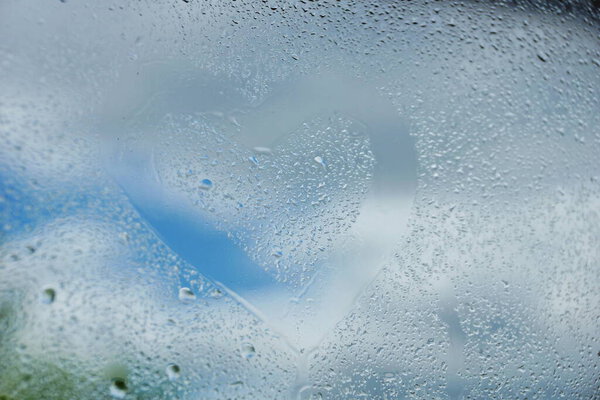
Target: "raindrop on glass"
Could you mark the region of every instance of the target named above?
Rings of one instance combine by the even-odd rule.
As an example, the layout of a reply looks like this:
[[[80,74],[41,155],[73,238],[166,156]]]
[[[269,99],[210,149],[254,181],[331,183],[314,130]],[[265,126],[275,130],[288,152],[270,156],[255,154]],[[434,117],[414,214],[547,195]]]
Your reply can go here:
[[[241,353],[243,358],[249,359],[255,356],[256,351],[254,346],[250,343],[243,343],[241,347]]]
[[[314,161],[318,164],[322,166],[324,169],[326,166],[326,164],[322,157],[318,156],[316,156],[315,158],[314,156]]]
[[[205,190],[210,190],[213,186],[213,182],[209,179],[203,179],[200,183],[200,189]]]
[[[169,380],[173,381],[179,378],[180,374],[180,367],[176,364],[169,364],[166,369],[166,373],[169,379]]]
[[[41,296],[41,302],[45,304],[52,304],[55,300],[56,296],[56,292],[55,289],[51,288],[47,288],[42,291]]]
[[[195,300],[196,296],[193,291],[189,288],[185,287],[179,289],[179,299],[184,302],[187,302]]]
[[[128,390],[126,383],[123,379],[119,378],[115,378],[112,382],[110,386],[110,393],[112,397],[120,399],[124,398],[127,393],[127,388]]]

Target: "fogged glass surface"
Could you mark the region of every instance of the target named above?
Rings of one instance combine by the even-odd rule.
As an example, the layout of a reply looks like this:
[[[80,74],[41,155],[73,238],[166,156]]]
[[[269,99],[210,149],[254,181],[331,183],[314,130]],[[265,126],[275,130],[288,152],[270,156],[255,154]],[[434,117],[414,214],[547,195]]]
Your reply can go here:
[[[0,0],[0,399],[302,399],[596,399],[600,394],[600,24],[597,2],[259,1],[170,0],[166,1]]]

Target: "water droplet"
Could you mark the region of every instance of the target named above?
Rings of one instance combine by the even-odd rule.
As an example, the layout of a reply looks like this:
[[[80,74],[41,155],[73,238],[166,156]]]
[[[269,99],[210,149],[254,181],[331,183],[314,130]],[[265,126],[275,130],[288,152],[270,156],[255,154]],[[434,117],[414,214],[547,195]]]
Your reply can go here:
[[[277,258],[281,258],[283,256],[283,252],[282,251],[278,249],[274,249],[272,252],[272,255]]]
[[[47,288],[45,289],[44,289],[41,295],[41,302],[45,304],[52,304],[54,301],[56,297],[56,293],[55,289],[51,288]]]
[[[244,358],[249,359],[255,356],[256,351],[254,347],[251,343],[242,343],[241,349],[241,353]]]
[[[206,190],[210,190],[213,186],[213,182],[209,179],[203,179],[200,183],[200,189]]]
[[[127,393],[128,388],[127,387],[126,383],[123,379],[119,378],[115,378],[112,382],[110,386],[110,393],[112,397],[120,399],[124,398]]]
[[[389,383],[394,382],[396,381],[398,377],[396,373],[392,372],[385,372],[383,376],[383,381]]]
[[[187,302],[195,300],[196,297],[194,293],[190,288],[184,287],[179,289],[179,299],[182,301]]]
[[[323,396],[321,392],[317,392],[315,388],[313,386],[309,385],[304,385],[298,389],[296,398],[304,400],[322,400]]]
[[[255,156],[252,156],[248,158],[250,162],[254,165],[258,166],[259,165],[259,161],[258,160]]]
[[[253,151],[258,154],[271,154],[272,152],[271,148],[258,146],[253,148]]]
[[[169,380],[173,381],[179,378],[180,374],[180,367],[176,364],[169,364],[166,369],[166,373],[169,379]]]
[[[318,156],[316,156],[315,158],[314,156],[314,161],[320,165],[324,168],[326,167],[326,164],[322,157]]]

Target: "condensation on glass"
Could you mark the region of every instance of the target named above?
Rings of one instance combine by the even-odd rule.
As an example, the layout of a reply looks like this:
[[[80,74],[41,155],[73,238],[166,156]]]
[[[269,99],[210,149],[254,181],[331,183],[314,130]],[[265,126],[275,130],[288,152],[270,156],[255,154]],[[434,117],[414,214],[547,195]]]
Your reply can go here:
[[[0,2],[0,400],[124,399],[591,399],[600,396],[600,24],[597,2],[509,1],[242,1],[166,0],[162,1],[4,0]]]

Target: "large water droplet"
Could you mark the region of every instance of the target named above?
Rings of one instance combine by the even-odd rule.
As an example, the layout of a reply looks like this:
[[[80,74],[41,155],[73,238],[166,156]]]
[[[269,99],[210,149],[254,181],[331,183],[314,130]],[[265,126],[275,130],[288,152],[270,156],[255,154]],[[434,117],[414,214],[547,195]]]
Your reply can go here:
[[[250,343],[247,343],[247,342],[242,344],[241,349],[241,353],[244,358],[249,359],[255,356],[256,351],[254,346]]]
[[[110,393],[112,397],[120,399],[124,398],[127,393],[128,388],[126,383],[123,379],[119,378],[115,378],[112,382],[110,386]]]
[[[188,302],[192,301],[196,299],[196,295],[194,293],[190,288],[184,287],[179,289],[179,299],[184,302]]]
[[[166,369],[166,373],[169,379],[169,380],[173,381],[179,378],[181,372],[180,367],[176,364],[169,364]]]
[[[209,179],[203,179],[200,183],[200,189],[205,190],[210,190],[213,186],[213,182]]]
[[[324,168],[326,168],[326,164],[322,157],[318,156],[316,156],[315,158],[314,156],[314,161],[318,164],[322,166]]]
[[[52,304],[55,300],[56,296],[56,292],[55,289],[51,288],[46,288],[42,291],[41,296],[41,302],[45,304]]]

